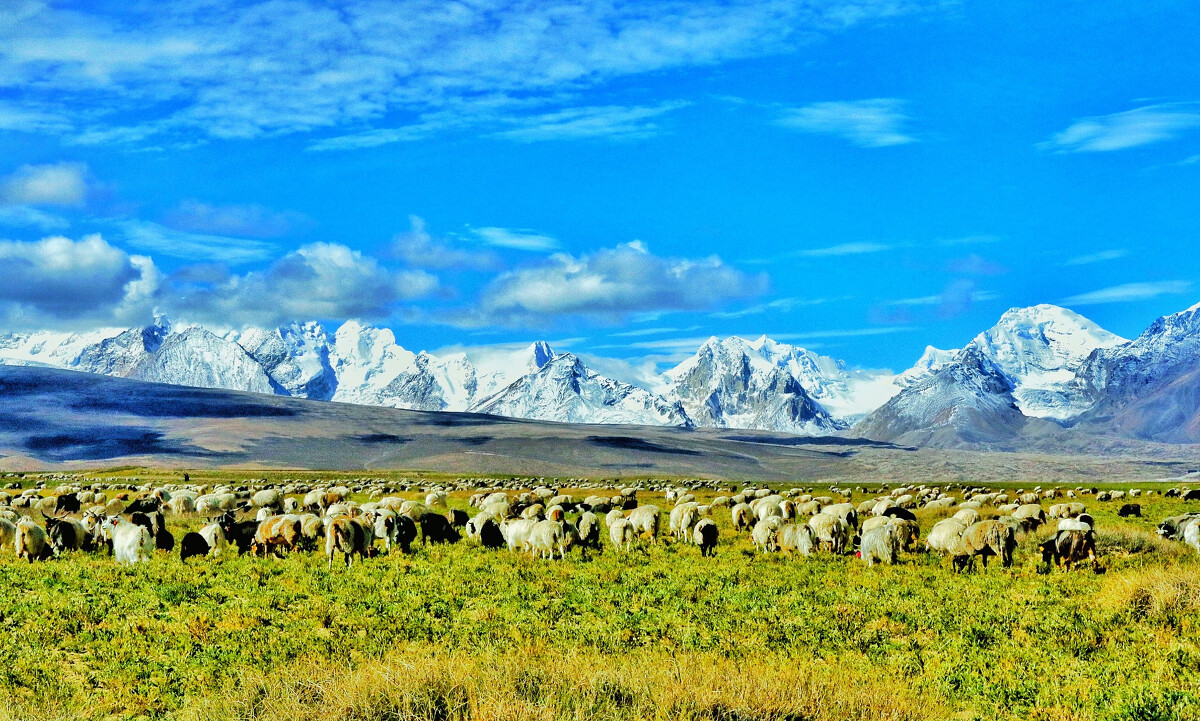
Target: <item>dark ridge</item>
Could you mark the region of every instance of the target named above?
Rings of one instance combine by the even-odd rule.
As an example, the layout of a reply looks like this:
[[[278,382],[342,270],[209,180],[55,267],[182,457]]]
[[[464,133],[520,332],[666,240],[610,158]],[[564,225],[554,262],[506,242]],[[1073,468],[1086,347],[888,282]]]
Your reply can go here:
[[[66,461],[85,460],[95,460],[134,455],[163,455],[217,458],[230,454],[211,451],[201,448],[164,439],[164,433],[149,429],[121,426],[99,426],[83,429],[76,429],[56,434],[31,436],[24,442],[25,449],[40,460]]]
[[[466,445],[477,446],[483,445],[494,440],[494,436],[469,436],[450,439],[456,442],[461,443]]]
[[[585,440],[594,445],[625,450],[649,452],[666,454],[698,456],[703,454],[696,450],[668,447],[639,438],[619,436],[588,436]]]
[[[372,444],[403,444],[411,442],[412,438],[393,434],[381,433],[373,433],[371,434],[366,434],[351,436],[352,439],[365,443]]]

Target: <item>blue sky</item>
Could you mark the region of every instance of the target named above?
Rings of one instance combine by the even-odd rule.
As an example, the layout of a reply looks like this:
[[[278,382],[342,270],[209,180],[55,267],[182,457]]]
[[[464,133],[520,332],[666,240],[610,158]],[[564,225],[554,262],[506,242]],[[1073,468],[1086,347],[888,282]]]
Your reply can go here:
[[[401,344],[418,350],[548,339],[580,353],[670,363],[711,335],[772,335],[868,367],[907,368],[928,344],[957,348],[1011,307],[1045,302],[1065,304],[1121,335],[1134,336],[1154,318],[1198,301],[1200,216],[1200,7],[1193,3],[685,2],[210,2],[47,3],[18,0],[0,6],[0,274],[0,324],[9,329],[135,324],[155,313],[224,326],[357,317],[393,328]]]

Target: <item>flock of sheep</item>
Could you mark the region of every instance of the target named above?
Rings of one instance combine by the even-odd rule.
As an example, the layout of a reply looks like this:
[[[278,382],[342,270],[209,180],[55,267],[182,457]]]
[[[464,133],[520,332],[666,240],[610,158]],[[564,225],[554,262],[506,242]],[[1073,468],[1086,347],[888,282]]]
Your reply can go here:
[[[954,514],[933,524],[923,538],[925,550],[951,558],[955,571],[973,570],[975,558],[997,558],[1009,568],[1019,538],[1054,520],[1056,532],[1039,546],[1044,563],[1067,567],[1087,560],[1099,573],[1093,521],[1082,498],[1123,502],[1119,515],[1141,515],[1137,491],[1038,489],[1013,492],[964,487],[954,497],[946,487],[857,488],[871,498],[850,504],[851,490],[832,487],[823,496],[801,487],[778,493],[766,488],[723,488],[713,481],[695,481],[686,486],[654,481],[617,489],[576,481],[573,486],[596,491],[583,498],[564,494],[537,479],[513,479],[505,483],[466,478],[434,489],[369,479],[319,486],[304,482],[208,487],[187,483],[159,485],[68,479],[50,496],[41,488],[21,489],[17,482],[0,492],[0,545],[11,545],[19,559],[43,560],[70,550],[108,549],[119,562],[131,564],[146,560],[156,551],[172,551],[177,545],[164,520],[167,514],[208,519],[198,531],[187,533],[178,543],[181,558],[229,553],[265,555],[323,548],[330,567],[397,548],[406,552],[419,536],[422,543],[456,543],[466,536],[486,547],[563,560],[571,548],[602,551],[605,528],[610,546],[626,553],[638,544],[660,544],[664,517],[671,540],[696,545],[703,556],[713,555],[720,538],[717,514],[727,514],[735,533],[748,533],[759,552],[857,554],[867,565],[896,563],[901,551],[913,551],[923,535],[914,509],[943,509]],[[1200,550],[1200,513],[1165,519],[1158,533]],[[449,493],[470,489],[472,513],[448,507]],[[639,502],[639,491],[661,492],[670,511]],[[1164,494],[1200,500],[1200,492],[1171,489]],[[700,489],[720,494],[701,504],[694,493]],[[395,493],[419,491],[424,500],[405,499]],[[1000,516],[985,520],[982,510],[991,509]],[[363,495],[371,500],[359,503],[351,495]]]

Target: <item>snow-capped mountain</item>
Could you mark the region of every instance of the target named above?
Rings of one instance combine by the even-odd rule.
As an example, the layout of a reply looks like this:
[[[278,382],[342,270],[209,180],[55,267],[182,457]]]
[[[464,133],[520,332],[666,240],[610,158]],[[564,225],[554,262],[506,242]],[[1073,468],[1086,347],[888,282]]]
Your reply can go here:
[[[901,374],[848,369],[843,362],[767,338],[710,338],[695,354],[653,380],[632,384],[601,375],[573,354],[557,354],[545,343],[440,354],[410,351],[399,344],[392,331],[349,320],[331,333],[316,322],[296,323],[274,329],[248,328],[219,335],[197,325],[174,324],[162,317],[143,327],[72,334],[49,331],[0,335],[0,364],[48,366],[151,381],[430,411],[469,411],[554,421],[747,428],[806,434],[836,433],[862,418],[854,428],[860,436],[944,445],[999,444],[1030,435],[1032,426],[1051,434],[1065,427],[1171,442],[1200,440],[1200,305],[1159,319],[1134,341],[1125,341],[1072,311],[1048,305],[1012,309],[958,351],[928,347],[915,365]]]
[[[1075,417],[1091,406],[1091,400],[1079,391],[1075,376],[1094,350],[1111,348],[1129,342],[1099,327],[1091,321],[1067,309],[1051,305],[1039,305],[1012,309],[1003,314],[997,324],[974,339],[970,344],[981,350],[1014,385],[1013,394],[1020,409],[1027,416],[1064,420]]]
[[[1183,311],[1158,318],[1137,338],[1124,344],[1104,348],[1087,358],[1079,370],[1079,387],[1092,399],[1125,395],[1140,388],[1175,375],[1180,371],[1195,367],[1200,360],[1200,303]]]
[[[722,339],[709,338],[695,354],[665,374],[668,390],[664,396],[680,403],[697,425],[714,427],[753,428],[799,433],[827,433],[847,426],[833,418],[828,411],[815,401],[788,367],[789,363],[819,378],[819,374],[805,355],[788,352],[764,337],[753,343],[737,337]],[[760,351],[765,345],[773,358]]]
[[[1024,308],[1013,308],[1003,314],[995,326],[981,333],[962,349],[946,351],[929,346],[914,366],[897,377],[896,385],[907,389],[949,365],[961,362],[964,350],[974,349],[991,362],[1013,387],[1012,393],[1019,409],[1025,416],[1067,420],[1077,416],[1089,408],[1093,401],[1083,390],[1077,380],[1077,374],[1094,351],[1118,346],[1128,341],[1101,328],[1091,321],[1070,310],[1052,305],[1045,304]]]
[[[638,387],[602,376],[591,370],[577,357],[568,352],[554,357],[535,371],[522,377],[494,395],[481,401],[471,409],[476,412],[505,416],[565,422],[661,425],[690,427],[694,424],[681,405]]]
[[[978,347],[972,344],[959,353],[955,359],[914,382],[870,415],[854,429],[857,433],[868,438],[919,445],[946,447],[1004,442],[1016,437],[1029,419],[1019,410],[1014,394],[1014,386],[1004,372]]]

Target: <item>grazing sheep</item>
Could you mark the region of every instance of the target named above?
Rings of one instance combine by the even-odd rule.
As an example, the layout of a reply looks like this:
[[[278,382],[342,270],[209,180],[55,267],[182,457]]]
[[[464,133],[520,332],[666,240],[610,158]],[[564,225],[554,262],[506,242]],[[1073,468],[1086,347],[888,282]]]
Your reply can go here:
[[[685,541],[689,539],[692,528],[698,520],[698,504],[694,502],[685,502],[674,507],[669,516],[671,533],[676,540]]]
[[[841,518],[850,529],[853,532],[858,530],[859,524],[857,511],[853,505],[849,503],[841,503],[837,504],[828,505],[822,509],[821,513]]]
[[[622,516],[608,523],[610,539],[614,546],[619,550],[629,551],[637,536],[636,530],[630,521]]]
[[[251,504],[257,508],[262,508],[273,509],[277,512],[282,510],[283,504],[283,496],[278,490],[272,489],[266,489],[258,492],[253,495],[251,499]]]
[[[499,549],[505,545],[505,539],[499,524],[493,517],[487,517],[481,522],[476,536],[483,547],[490,549]]]
[[[428,513],[421,516],[419,523],[422,535],[422,543],[457,543],[462,537],[445,517],[435,513]]]
[[[36,560],[45,560],[51,556],[52,550],[48,542],[46,532],[31,519],[23,518],[15,524],[14,548],[16,557],[20,559],[26,559],[31,563]]]
[[[876,526],[866,531],[862,534],[860,545],[860,556],[866,562],[868,567],[872,567],[875,561],[888,565],[894,565],[900,551],[901,541],[900,530],[895,523],[885,523]]]
[[[712,555],[718,542],[719,530],[716,523],[712,519],[705,518],[698,521],[692,530],[692,536],[694,543],[699,547],[703,557],[708,557]]]
[[[508,550],[512,551],[523,550],[528,540],[533,527],[538,521],[531,519],[522,518],[520,519],[508,519],[501,523],[501,527],[507,544]]]
[[[189,558],[195,556],[203,556],[208,555],[212,548],[204,536],[196,532],[189,532],[182,539],[180,545],[181,561],[185,561]]]
[[[756,523],[752,531],[752,539],[755,546],[759,551],[768,553],[778,550],[778,533],[783,523],[783,519],[778,516],[769,516]]]
[[[15,546],[16,527],[13,522],[5,518],[0,518],[0,548],[7,546]]]
[[[1178,541],[1183,539],[1183,533],[1188,524],[1194,519],[1200,518],[1200,513],[1188,513],[1182,515],[1166,518],[1157,526],[1157,531],[1160,536],[1165,539]]]
[[[1096,551],[1094,536],[1091,530],[1060,530],[1055,536],[1039,545],[1042,555],[1043,562],[1049,566],[1051,561],[1069,571],[1073,564],[1085,560],[1090,560],[1093,570],[1099,570],[1099,566]]]
[[[811,556],[814,550],[815,542],[815,536],[811,527],[806,524],[787,524],[781,528],[778,534],[780,550],[790,553],[796,552],[803,556]]]
[[[211,555],[219,555],[227,548],[228,542],[221,523],[217,522],[213,522],[203,526],[200,530],[199,533],[209,545]]]
[[[870,518],[865,521],[860,529],[864,534],[868,530],[890,523],[897,527],[903,550],[911,550],[912,544],[919,540],[920,534],[919,525],[914,521],[899,517],[884,516]]]
[[[546,520],[536,522],[530,532],[526,547],[530,554],[538,556],[544,559],[553,559],[556,548],[561,559],[565,559],[565,553],[566,547],[564,523],[558,521]]]
[[[1142,516],[1140,503],[1128,503],[1123,505],[1118,511],[1118,516],[1123,518],[1132,517],[1140,517]]]
[[[329,520],[326,525],[326,554],[328,558],[329,570],[332,570],[334,558],[339,553],[343,555],[346,567],[351,567],[353,555],[358,554],[361,558],[366,559],[367,548],[372,532],[357,520],[342,515]]]
[[[964,508],[953,515],[952,518],[959,521],[965,526],[969,526],[982,520],[981,515],[976,509]]]
[[[926,536],[926,546],[931,552],[935,552],[942,556],[952,553],[960,537],[967,527],[957,519],[945,519],[935,524]]]
[[[269,551],[274,551],[277,555],[280,551],[287,552],[296,548],[302,536],[301,522],[299,516],[278,515],[269,517],[259,523],[250,545],[250,554],[266,556]]]
[[[592,548],[596,550],[602,550],[600,525],[598,517],[593,513],[589,511],[585,511],[580,517],[576,529],[579,540],[580,547],[584,549]]]
[[[111,544],[112,551],[117,562],[131,565],[149,560],[155,549],[154,537],[147,528],[116,516],[111,516],[104,521],[101,527],[105,537]]]
[[[1190,522],[1184,526],[1182,536],[1184,543],[1190,546],[1200,553],[1200,519],[1190,521]]]
[[[660,525],[660,511],[656,506],[648,505],[636,508],[630,512],[628,519],[633,526],[636,533],[650,542],[656,544]]]
[[[885,510],[882,515],[882,517],[887,518],[904,520],[915,524],[917,520],[915,514],[904,508],[896,506]]]
[[[813,531],[819,549],[838,554],[843,554],[851,539],[850,525],[841,517],[820,512],[808,520],[808,525]]]
[[[437,508],[446,509],[447,507],[448,494],[442,491],[435,491],[428,494],[425,499],[425,505],[430,508]]]
[[[92,543],[91,534],[80,521],[73,519],[60,519],[52,518],[43,514],[46,532],[52,552],[56,557],[66,550],[83,550],[91,547]]]
[[[755,516],[750,506],[744,503],[740,503],[733,506],[731,510],[731,517],[735,531],[750,530],[753,526],[755,522]]]
[[[997,556],[1001,558],[1003,567],[1008,569],[1012,564],[1012,554],[1017,544],[1014,531],[1011,527],[999,521],[992,520],[979,522],[967,528],[963,533],[953,553],[955,570],[960,572],[965,569],[974,569],[974,557],[981,556],[986,571],[989,556]]]
[[[467,513],[459,509],[452,509],[447,511],[446,515],[447,519],[453,527],[461,529],[467,525],[469,518]]]

